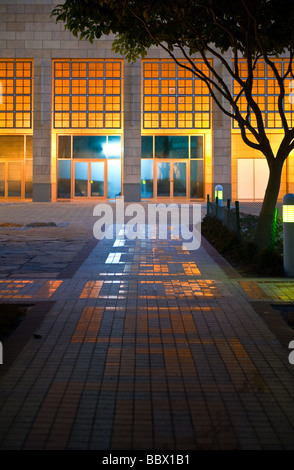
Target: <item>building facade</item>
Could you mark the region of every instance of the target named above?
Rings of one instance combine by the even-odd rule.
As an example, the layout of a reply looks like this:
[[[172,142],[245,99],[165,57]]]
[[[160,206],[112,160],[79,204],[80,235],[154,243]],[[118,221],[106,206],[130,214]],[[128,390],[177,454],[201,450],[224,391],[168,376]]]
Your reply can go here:
[[[75,38],[49,15],[59,0],[19,0],[12,2],[0,0],[0,200],[45,202],[111,199],[124,195],[125,201],[156,200],[204,200],[217,184],[224,186],[224,198],[256,200],[263,198],[268,172],[266,161],[262,156],[242,143],[240,132],[213,102],[205,85],[187,70],[178,66],[160,49],[151,49],[146,59],[130,64],[111,51],[112,40],[110,36],[90,43]],[[275,91],[272,78],[265,67],[258,71],[256,94],[264,112],[269,137],[275,147],[282,137],[280,124],[274,103]],[[291,154],[284,168],[280,196],[294,190],[294,161]],[[230,77],[226,77],[221,64],[214,63],[230,84]],[[196,58],[204,73],[209,73],[204,64]],[[292,119],[292,106],[289,100],[289,119]],[[285,66],[282,59],[278,66]]]

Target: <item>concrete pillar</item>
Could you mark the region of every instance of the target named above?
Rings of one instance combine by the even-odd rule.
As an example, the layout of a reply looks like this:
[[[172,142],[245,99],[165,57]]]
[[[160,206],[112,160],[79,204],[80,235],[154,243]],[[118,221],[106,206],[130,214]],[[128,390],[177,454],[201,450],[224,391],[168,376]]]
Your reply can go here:
[[[125,63],[124,68],[124,154],[123,177],[123,192],[125,202],[136,202],[141,201],[141,62],[139,61],[134,64]]]
[[[51,179],[51,80],[52,75],[51,72],[51,59],[36,58],[34,61],[34,83],[33,134],[33,202],[50,202],[52,198]]]
[[[223,200],[231,199],[231,191],[232,187],[231,174],[231,118],[223,113],[214,101],[212,103],[212,138],[213,160],[213,187],[219,183],[223,188]],[[216,64],[219,73],[221,73],[229,88],[231,88],[231,77],[225,69],[220,62],[220,64]],[[222,104],[226,109],[230,109],[229,104],[227,103],[220,97]]]

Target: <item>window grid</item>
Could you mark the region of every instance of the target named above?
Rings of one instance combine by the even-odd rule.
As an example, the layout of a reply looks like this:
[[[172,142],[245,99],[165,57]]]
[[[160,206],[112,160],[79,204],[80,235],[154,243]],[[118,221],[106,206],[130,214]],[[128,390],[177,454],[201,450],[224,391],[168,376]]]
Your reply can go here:
[[[185,136],[185,134],[179,134],[183,137],[187,137],[187,143],[188,141],[187,148],[181,151],[185,152],[180,156],[177,156],[176,159],[180,159],[197,160],[204,160],[203,150],[201,156],[193,157],[192,154],[193,153],[192,148],[192,139],[201,139],[202,149],[204,144],[204,139],[203,135],[192,135],[194,136],[189,135]],[[178,135],[171,135],[153,134],[155,135],[142,136],[142,139],[150,139],[152,143],[152,149],[149,156],[140,157],[144,160],[151,159],[153,160],[159,158],[156,152],[156,138],[165,139],[173,138],[177,139]],[[180,149],[178,154],[180,155]]]
[[[282,128],[282,124],[278,109],[279,86],[274,78],[273,71],[265,63],[261,62],[257,64],[257,67],[254,74],[253,92],[253,96],[260,108],[265,128],[273,129],[278,128]],[[291,92],[292,78],[287,78],[284,83],[286,92],[284,100],[284,109],[288,123],[290,127],[294,127],[294,108],[290,98]],[[276,60],[275,65],[280,75],[281,74],[285,74],[289,63],[287,60]],[[239,108],[244,118],[247,116],[247,100],[242,96],[238,101]],[[247,73],[247,65],[245,60],[243,61],[240,60],[239,64],[240,70],[240,75],[242,79],[246,79]],[[240,87],[237,82],[233,80],[233,95],[236,97],[240,91]],[[251,122],[254,127],[258,127],[256,121],[254,114],[251,114]],[[233,121],[233,128],[238,128],[238,124]]]
[[[102,61],[70,61],[66,62],[54,61],[54,97],[53,124],[54,128],[89,128],[93,129],[102,128],[121,128],[121,123],[122,103],[121,99],[122,83],[122,66],[121,61],[112,62]]]
[[[203,81],[198,78],[190,71],[177,65],[173,62],[163,61],[143,61],[143,70],[142,74],[143,82],[143,128],[146,129],[190,129],[211,128],[211,100],[209,90]],[[209,72],[204,62],[194,60],[203,72],[208,74]]]
[[[0,61],[0,86],[1,90],[0,105],[0,128],[5,128],[9,129],[18,128],[24,128],[28,129],[32,128],[32,62],[30,61],[10,60],[12,61]]]

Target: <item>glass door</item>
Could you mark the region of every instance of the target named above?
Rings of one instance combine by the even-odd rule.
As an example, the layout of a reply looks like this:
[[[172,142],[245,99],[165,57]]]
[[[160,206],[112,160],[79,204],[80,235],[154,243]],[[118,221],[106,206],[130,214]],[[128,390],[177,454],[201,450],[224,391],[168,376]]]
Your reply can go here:
[[[74,173],[73,177],[74,185],[74,197],[80,198],[95,197],[105,197],[105,161],[86,161],[74,161]]]
[[[179,161],[181,162],[173,162],[173,196],[176,197],[186,197],[187,195],[187,163],[183,161]]]
[[[77,197],[88,197],[88,183],[89,179],[88,174],[88,162],[74,162],[74,169],[75,173],[74,178],[74,196]]]
[[[20,162],[8,162],[8,197],[15,197],[20,198],[22,195],[22,163]]]
[[[104,197],[105,193],[105,187],[104,189],[105,183],[105,164],[106,163],[98,161],[100,162],[92,162],[90,163],[91,167],[90,171],[91,173],[91,197]]]
[[[188,192],[187,191],[187,161],[156,161],[156,177],[157,197],[187,197]]]
[[[171,195],[171,178],[170,176],[171,164],[172,163],[168,162],[157,161],[157,196],[160,197],[170,197]]]

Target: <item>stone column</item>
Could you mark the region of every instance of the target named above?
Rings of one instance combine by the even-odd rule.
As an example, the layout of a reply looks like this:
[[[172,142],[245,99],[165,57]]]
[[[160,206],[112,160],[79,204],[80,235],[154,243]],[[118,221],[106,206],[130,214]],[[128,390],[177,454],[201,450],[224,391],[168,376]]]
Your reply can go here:
[[[125,202],[137,202],[141,200],[141,63],[139,61],[134,64],[130,64],[125,61],[124,68],[124,154],[123,177],[123,193]]]
[[[41,59],[38,58],[34,60],[34,82],[33,135],[33,202],[50,202],[52,198],[51,183],[51,86],[52,80],[51,67],[51,59]]]
[[[214,196],[214,189],[217,184],[220,184],[223,188],[224,203],[227,199],[231,199],[232,182],[231,179],[231,118],[223,113],[213,100],[212,127],[212,136],[213,164],[212,193]],[[218,67],[218,71],[222,73],[227,84],[231,89],[231,77],[225,70],[223,66],[219,63]],[[229,104],[223,101],[221,102],[226,109],[229,109]]]

